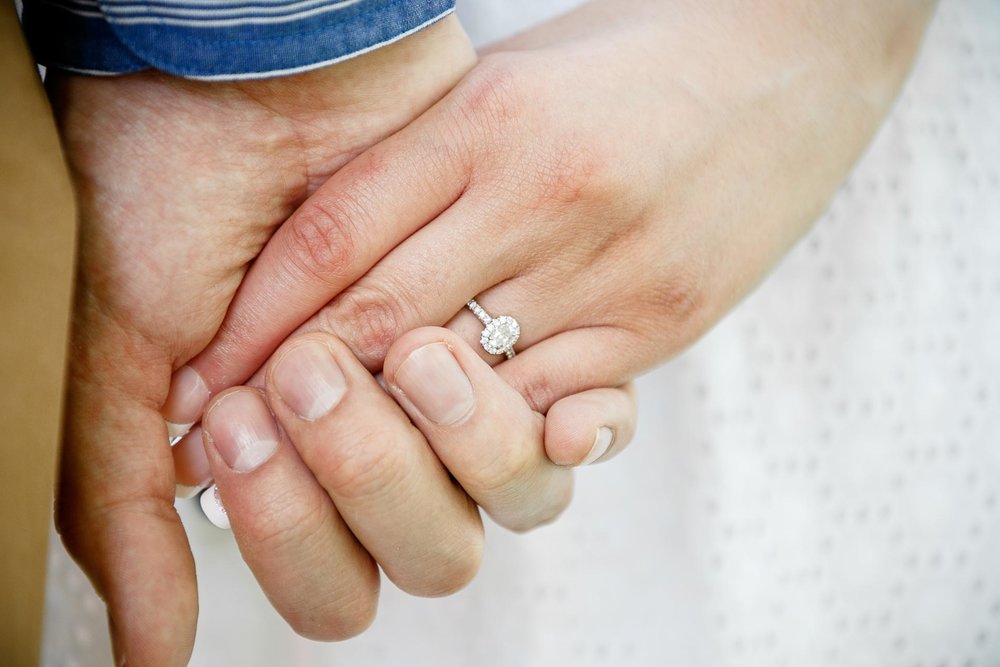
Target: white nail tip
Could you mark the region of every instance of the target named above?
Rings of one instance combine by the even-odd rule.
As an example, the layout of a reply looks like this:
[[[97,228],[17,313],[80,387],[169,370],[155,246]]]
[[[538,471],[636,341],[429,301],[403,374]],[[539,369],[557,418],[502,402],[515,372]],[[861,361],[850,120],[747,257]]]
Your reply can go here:
[[[173,441],[187,434],[195,423],[178,424],[166,421],[167,430],[169,439]]]
[[[217,486],[213,484],[201,495],[200,502],[203,512],[212,524],[221,529],[230,529],[230,522],[228,516],[219,496]]]
[[[611,428],[602,426],[597,431],[594,443],[586,458],[581,463],[581,465],[588,465],[597,461],[607,453],[614,440],[615,433]]]
[[[474,407],[474,397],[470,394],[468,399],[456,405],[439,420],[438,425],[443,426],[453,426],[464,420],[472,411]]]
[[[273,440],[261,440],[254,442],[252,447],[247,447],[240,452],[231,468],[238,472],[251,472],[268,460],[276,450],[278,446],[278,442]]]
[[[196,496],[200,492],[205,489],[205,485],[191,486],[179,484],[175,484],[175,498],[183,500],[190,499]]]

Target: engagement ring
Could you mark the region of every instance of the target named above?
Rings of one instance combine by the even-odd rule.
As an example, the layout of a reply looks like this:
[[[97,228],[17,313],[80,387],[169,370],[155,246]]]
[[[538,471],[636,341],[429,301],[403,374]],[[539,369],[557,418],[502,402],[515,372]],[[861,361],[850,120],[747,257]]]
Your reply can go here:
[[[493,318],[473,299],[467,303],[467,307],[472,311],[485,327],[481,335],[480,341],[482,346],[489,354],[504,355],[509,359],[513,358],[515,353],[513,348],[520,335],[520,327],[518,322],[512,317],[505,315]]]

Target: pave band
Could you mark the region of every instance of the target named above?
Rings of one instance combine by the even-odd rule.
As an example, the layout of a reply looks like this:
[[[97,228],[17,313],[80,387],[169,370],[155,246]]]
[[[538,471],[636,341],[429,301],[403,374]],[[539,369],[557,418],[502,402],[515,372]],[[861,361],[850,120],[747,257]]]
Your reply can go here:
[[[471,310],[484,326],[480,341],[481,345],[489,354],[504,355],[509,359],[513,358],[516,354],[513,348],[520,335],[520,327],[518,322],[512,317],[504,315],[493,318],[473,299],[467,303],[467,307]]]

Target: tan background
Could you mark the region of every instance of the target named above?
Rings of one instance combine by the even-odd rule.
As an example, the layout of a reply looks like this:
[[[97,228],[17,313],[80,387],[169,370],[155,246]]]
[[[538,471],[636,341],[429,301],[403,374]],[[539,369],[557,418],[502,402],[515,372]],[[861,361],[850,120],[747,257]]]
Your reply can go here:
[[[0,132],[0,427],[3,433],[0,448],[0,663],[7,666],[38,665],[43,606],[46,554],[61,415],[62,387],[74,250],[74,217],[73,199],[52,120],[39,78],[25,47],[12,3],[0,3]]]

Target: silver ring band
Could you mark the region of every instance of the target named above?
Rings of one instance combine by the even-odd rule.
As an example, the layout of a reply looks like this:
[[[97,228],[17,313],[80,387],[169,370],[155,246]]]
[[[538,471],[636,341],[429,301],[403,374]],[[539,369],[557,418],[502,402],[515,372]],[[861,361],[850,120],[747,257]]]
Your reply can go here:
[[[481,345],[488,353],[498,355],[505,355],[507,359],[513,358],[516,354],[513,348],[520,335],[520,326],[516,319],[510,316],[504,315],[493,318],[473,299],[467,302],[467,306],[485,327],[480,338]]]

